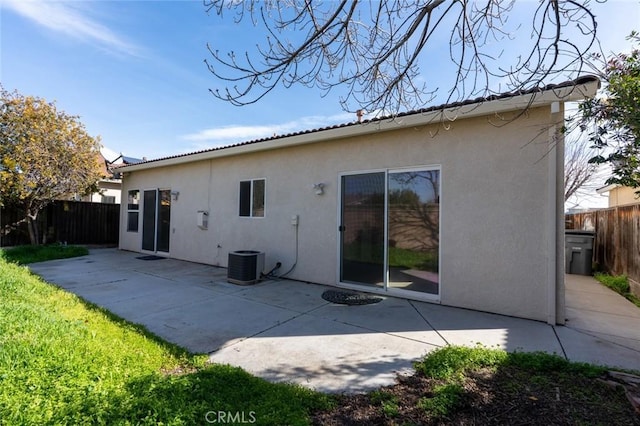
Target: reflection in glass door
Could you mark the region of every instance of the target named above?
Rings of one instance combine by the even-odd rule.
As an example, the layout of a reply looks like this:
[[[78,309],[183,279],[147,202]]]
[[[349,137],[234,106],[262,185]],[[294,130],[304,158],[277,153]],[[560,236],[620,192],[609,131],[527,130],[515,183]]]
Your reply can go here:
[[[439,276],[438,272],[439,258],[439,170],[423,170],[417,171],[388,172],[388,189],[387,194],[388,212],[387,217],[388,241],[388,287],[397,288],[425,293],[438,294]]]
[[[165,252],[169,252],[170,229],[171,207],[171,190],[158,190],[158,212],[157,235],[156,251]]]
[[[340,280],[346,282],[371,284],[380,286],[384,286],[384,228],[385,224],[384,211],[385,176],[383,172],[342,176],[342,206],[340,231],[341,249]]]
[[[420,169],[345,175],[342,179],[340,242],[340,281],[344,283],[375,285],[391,292],[402,290],[434,295],[439,295],[439,274],[440,170]]]

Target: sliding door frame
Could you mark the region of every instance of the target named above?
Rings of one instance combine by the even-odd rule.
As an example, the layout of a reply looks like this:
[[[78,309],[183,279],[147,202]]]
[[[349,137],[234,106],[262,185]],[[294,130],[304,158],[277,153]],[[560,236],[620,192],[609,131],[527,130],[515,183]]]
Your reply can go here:
[[[442,183],[442,168],[440,164],[430,165],[381,169],[373,169],[344,172],[339,173],[338,179],[337,210],[337,261],[336,282],[338,287],[354,290],[418,300],[434,302],[440,302],[442,295],[443,286],[441,269],[442,257],[442,201],[441,197]],[[439,175],[438,184],[439,199],[438,212],[438,293],[436,294],[396,288],[389,286],[390,277],[389,258],[389,174],[405,172],[422,172],[425,171],[438,171]],[[349,282],[342,281],[343,243],[343,186],[343,177],[374,173],[384,173],[384,255],[383,270],[384,282],[382,286]]]
[[[156,254],[164,256],[169,256],[170,252],[171,227],[171,223],[168,224],[167,246],[168,246],[166,251],[158,250],[159,233],[161,232],[160,216],[161,202],[161,192],[169,192],[169,213],[171,218],[171,207],[172,201],[171,190],[168,188],[148,188],[141,190],[142,212],[142,222],[141,245],[141,252]],[[153,250],[144,249],[145,243],[144,239],[145,235],[145,217],[146,211],[145,194],[148,192],[155,192],[154,210],[153,243]]]

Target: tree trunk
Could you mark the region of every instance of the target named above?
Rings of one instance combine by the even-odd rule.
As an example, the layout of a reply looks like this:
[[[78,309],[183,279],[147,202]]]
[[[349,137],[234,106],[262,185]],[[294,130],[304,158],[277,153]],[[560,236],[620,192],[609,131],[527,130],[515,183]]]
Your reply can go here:
[[[27,211],[27,222],[30,240],[31,245],[40,245],[39,238],[39,234],[37,220],[37,213],[33,214]]]

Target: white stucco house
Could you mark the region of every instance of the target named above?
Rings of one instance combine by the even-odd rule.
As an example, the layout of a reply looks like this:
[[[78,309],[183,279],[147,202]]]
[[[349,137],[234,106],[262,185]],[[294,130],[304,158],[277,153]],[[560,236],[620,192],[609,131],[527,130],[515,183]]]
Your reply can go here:
[[[265,272],[281,264],[275,275],[283,274],[292,279],[538,320],[554,324],[565,322],[564,283],[563,146],[564,103],[594,96],[600,83],[594,76],[537,89],[409,112],[392,118],[375,119],[246,142],[230,146],[127,165],[118,169],[124,175],[119,248],[226,267],[230,251],[255,250],[265,253]]]
[[[141,162],[144,160],[125,156],[121,154],[111,161],[105,157],[105,153],[112,152],[106,148],[103,154],[103,146],[97,156],[103,178],[97,181],[97,192],[82,196],[76,193],[72,198],[76,201],[80,201],[96,203],[115,204],[121,204],[122,181],[119,174],[113,171],[119,166]]]

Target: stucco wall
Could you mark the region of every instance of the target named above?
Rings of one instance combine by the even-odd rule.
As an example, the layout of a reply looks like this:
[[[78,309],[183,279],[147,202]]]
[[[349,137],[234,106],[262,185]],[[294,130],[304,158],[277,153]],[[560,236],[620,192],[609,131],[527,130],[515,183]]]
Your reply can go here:
[[[103,196],[111,196],[115,198],[114,203],[119,205],[121,202],[121,182],[110,182],[102,181],[97,183],[100,191],[101,192],[91,194],[89,201],[98,203],[102,202]]]
[[[640,202],[640,198],[637,197],[635,193],[638,190],[633,188],[627,187],[617,187],[612,189],[609,193],[608,197],[609,207],[623,206],[623,205],[639,203]]]
[[[497,126],[486,117],[455,121],[444,127],[438,124],[282,149],[129,173],[124,177],[120,248],[139,252],[142,232],[126,232],[126,190],[133,189],[169,188],[180,193],[178,200],[172,202],[170,256],[176,258],[226,267],[228,252],[241,249],[258,249],[266,252],[266,269],[271,269],[278,260],[283,264],[281,271],[288,270],[295,259],[295,229],[291,224],[291,215],[299,215],[299,260],[290,278],[332,285],[336,283],[338,262],[338,219],[340,174],[346,172],[437,165],[441,166],[441,267],[440,271],[441,303],[539,320],[547,320],[548,236],[550,225],[548,201],[549,189],[548,133],[545,128],[550,119],[549,108],[536,108],[516,120]],[[264,218],[245,218],[238,215],[239,181],[253,178],[266,178],[266,214]],[[203,231],[196,226],[197,210],[209,210],[209,229]],[[320,182],[325,184],[325,195],[317,196],[311,185]]]

